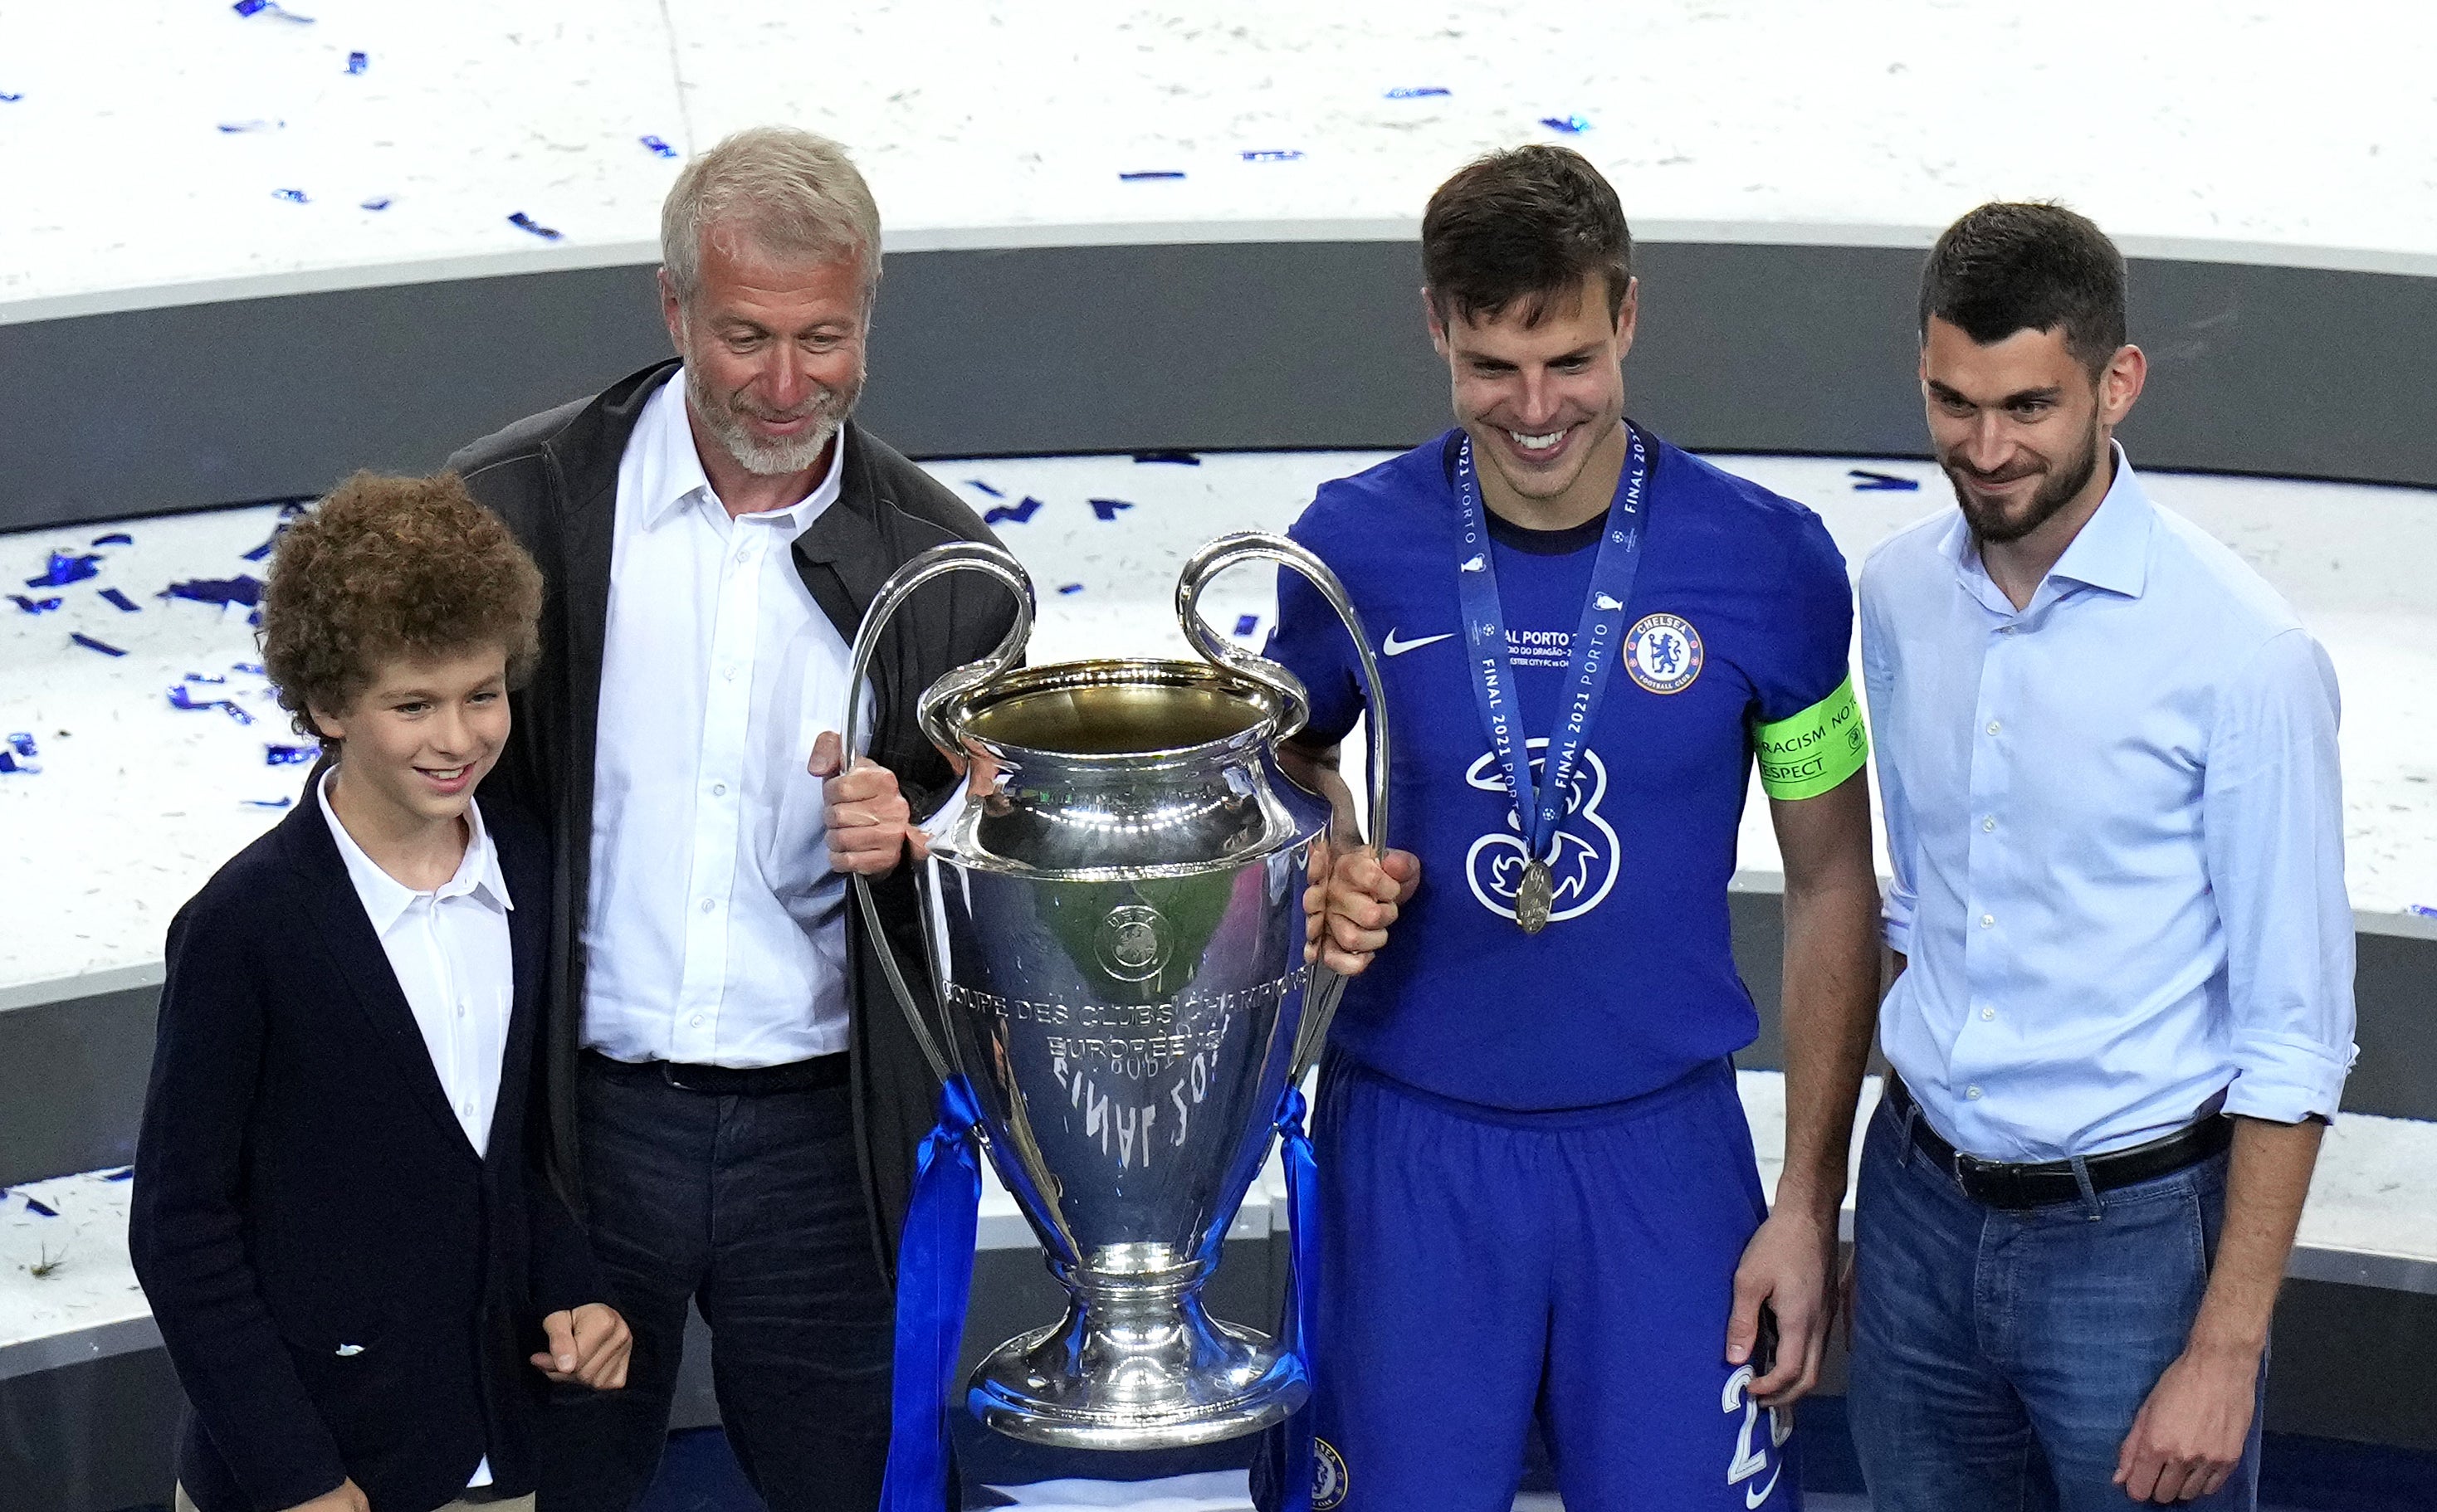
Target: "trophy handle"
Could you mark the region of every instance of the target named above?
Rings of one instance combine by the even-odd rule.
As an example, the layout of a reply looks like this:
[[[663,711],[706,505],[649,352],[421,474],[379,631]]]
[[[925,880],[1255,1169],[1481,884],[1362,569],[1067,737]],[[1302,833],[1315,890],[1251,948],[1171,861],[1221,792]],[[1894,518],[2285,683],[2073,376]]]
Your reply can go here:
[[[1199,600],[1207,582],[1231,566],[1257,557],[1292,568],[1309,582],[1335,612],[1354,643],[1365,684],[1369,800],[1368,844],[1375,857],[1384,857],[1389,816],[1391,748],[1383,683],[1371,643],[1340,579],[1318,555],[1286,537],[1254,530],[1223,535],[1203,547],[1185,562],[1176,590],[1177,610],[1185,636],[1206,659],[1277,692],[1287,707],[1277,734],[1282,740],[1299,731],[1308,719],[1309,696],[1298,679],[1282,666],[1236,647],[1208,625],[1199,614]],[[1313,965],[1289,1079],[1298,1086],[1320,1053],[1346,981],[1324,965]]]
[[[908,598],[932,580],[958,571],[979,571],[1006,584],[1016,600],[1016,615],[1008,631],[987,658],[947,672],[917,700],[917,720],[925,734],[944,756],[963,756],[938,713],[947,699],[986,683],[1010,669],[1021,658],[1034,620],[1035,594],[1031,581],[1019,562],[1003,548],[986,542],[954,541],[928,548],[906,562],[885,582],[860,623],[850,655],[848,701],[843,728],[844,758],[850,767],[859,747],[863,689],[884,629]],[[924,1021],[883,923],[868,879],[859,873],[852,879],[858,903],[890,988],[935,1075],[945,1084],[953,1072],[938,1037]]]

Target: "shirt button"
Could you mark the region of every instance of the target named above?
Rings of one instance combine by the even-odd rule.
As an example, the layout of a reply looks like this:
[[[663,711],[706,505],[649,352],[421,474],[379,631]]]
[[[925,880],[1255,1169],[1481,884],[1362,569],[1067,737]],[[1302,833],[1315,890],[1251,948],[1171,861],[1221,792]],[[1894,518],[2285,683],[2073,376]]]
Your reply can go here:
[[[1980,926],[1985,929],[1993,927],[1995,921],[1992,914],[1985,913],[1980,917]],[[708,900],[705,908],[709,907]]]
[[[1980,1017],[1983,1021],[1992,1021],[1996,1016],[1994,1008],[1984,1007],[1980,1011]]]
[[[461,1000],[456,1006],[456,1016],[461,1019],[466,1017],[468,1012],[468,1006]]]
[[[2001,721],[1994,720],[1990,720],[1986,726],[1986,733],[1991,736],[1999,734],[2002,728]]]
[[[700,900],[699,908],[702,912],[709,913],[714,911],[716,907],[716,899],[706,897]]]
[[[726,680],[733,681],[737,675],[738,669],[735,666],[730,665],[723,669],[723,676]]]
[[[704,1022],[704,1017],[698,1013],[690,1017],[690,1026],[700,1028]]]
[[[737,551],[735,559],[740,565],[749,560],[751,553],[750,547],[743,547]]]
[[[1981,826],[1984,832],[1993,832],[1997,826],[1997,822],[1993,816],[1984,817]]]
[[[714,796],[724,796],[727,791],[727,784],[723,783],[713,783],[711,791]]]
[[[1983,1095],[1982,1089],[1975,1085],[1966,1087],[1966,1096],[1967,1100],[1976,1101],[1981,1099]]]

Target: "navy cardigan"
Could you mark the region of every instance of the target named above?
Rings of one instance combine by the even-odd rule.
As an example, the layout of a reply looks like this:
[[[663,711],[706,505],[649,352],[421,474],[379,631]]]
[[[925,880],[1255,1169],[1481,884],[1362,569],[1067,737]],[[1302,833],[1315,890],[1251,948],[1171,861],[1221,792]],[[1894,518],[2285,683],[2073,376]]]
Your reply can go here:
[[[382,1512],[425,1512],[457,1498],[484,1454],[503,1493],[530,1489],[534,1472],[525,1422],[545,1383],[527,1357],[543,1347],[542,1316],[605,1297],[590,1255],[568,1209],[541,1171],[535,1053],[550,925],[551,855],[539,830],[506,803],[483,809],[511,897],[514,1003],[488,1151],[479,1157],[452,1112],[413,1018],[310,788],[288,817],[222,867],[170,924],[155,1053],[136,1161],[130,1242],[134,1264],[191,1409],[181,1434],[179,1477],[200,1512],[266,1512],[310,1501],[351,1476]]]

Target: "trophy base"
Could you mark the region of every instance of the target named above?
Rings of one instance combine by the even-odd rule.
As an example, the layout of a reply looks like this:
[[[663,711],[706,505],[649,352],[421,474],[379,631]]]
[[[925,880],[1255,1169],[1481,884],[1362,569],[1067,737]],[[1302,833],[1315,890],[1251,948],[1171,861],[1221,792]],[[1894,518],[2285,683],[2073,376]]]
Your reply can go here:
[[[1021,1441],[1053,1447],[1123,1451],[1189,1448],[1257,1432],[1284,1419],[1306,1401],[1309,1388],[1301,1364],[1260,1332],[1209,1318],[1189,1288],[1079,1286],[1061,1324],[1008,1341],[982,1362],[970,1382],[969,1407],[986,1426]]]

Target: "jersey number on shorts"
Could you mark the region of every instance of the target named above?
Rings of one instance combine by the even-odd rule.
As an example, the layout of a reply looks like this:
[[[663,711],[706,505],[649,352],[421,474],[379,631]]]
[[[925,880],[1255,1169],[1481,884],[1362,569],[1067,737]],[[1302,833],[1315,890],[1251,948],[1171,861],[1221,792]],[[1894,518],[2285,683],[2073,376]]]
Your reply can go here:
[[[1729,1415],[1741,1410],[1743,1416],[1734,1457],[1726,1475],[1727,1486],[1739,1485],[1767,1470],[1767,1480],[1744,1490],[1745,1507],[1757,1509],[1770,1498],[1782,1468],[1781,1459],[1773,1464],[1771,1451],[1780,1448],[1792,1434],[1791,1414],[1781,1409],[1767,1409],[1770,1426],[1768,1445],[1755,1448],[1754,1437],[1762,1409],[1748,1390],[1755,1374],[1750,1364],[1738,1368],[1727,1380],[1722,1397],[1722,1411]]]

